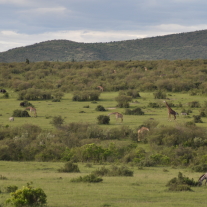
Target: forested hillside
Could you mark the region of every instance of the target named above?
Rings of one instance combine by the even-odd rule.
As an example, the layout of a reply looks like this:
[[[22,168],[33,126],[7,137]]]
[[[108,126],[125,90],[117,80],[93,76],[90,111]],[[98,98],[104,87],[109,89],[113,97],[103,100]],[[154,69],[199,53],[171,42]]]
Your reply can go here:
[[[158,60],[165,59],[169,60],[184,59],[207,59],[207,29],[202,31],[198,31],[154,37],[141,39],[121,41],[104,43],[79,43],[66,40],[56,40],[43,42],[23,47],[12,49],[8,51],[0,53],[0,62],[23,62],[28,58],[31,62],[44,61],[69,61],[73,60],[78,61],[109,60]]]

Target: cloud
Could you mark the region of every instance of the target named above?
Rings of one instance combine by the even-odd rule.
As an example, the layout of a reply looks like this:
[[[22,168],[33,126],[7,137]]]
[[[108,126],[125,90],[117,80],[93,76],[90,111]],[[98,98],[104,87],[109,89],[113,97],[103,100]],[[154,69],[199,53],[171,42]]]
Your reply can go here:
[[[107,42],[116,41],[129,40],[149,37],[156,36],[160,36],[170,34],[185,32],[189,32],[198,30],[202,30],[203,28],[207,28],[207,24],[203,25],[198,25],[186,26],[175,24],[161,24],[161,25],[145,27],[143,30],[109,30],[105,31],[87,30],[65,30],[52,32],[48,32],[36,34],[32,34],[20,33],[13,31],[8,30],[0,31],[0,52],[6,51],[13,48],[18,47],[29,45],[49,40],[57,40],[61,39],[74,41],[77,42],[93,43],[98,42]]]

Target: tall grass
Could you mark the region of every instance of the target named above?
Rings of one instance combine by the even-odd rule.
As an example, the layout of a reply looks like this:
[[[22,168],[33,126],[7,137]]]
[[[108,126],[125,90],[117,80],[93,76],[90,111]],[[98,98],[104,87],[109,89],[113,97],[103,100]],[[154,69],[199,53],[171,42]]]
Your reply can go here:
[[[128,206],[132,207],[137,206],[150,207],[148,206],[158,207],[167,206],[171,207],[176,206],[182,207],[186,206],[193,207],[198,205],[202,207],[206,206],[206,186],[198,187],[192,187],[193,192],[172,192],[168,191],[166,185],[169,180],[177,176],[179,171],[186,176],[195,180],[199,179],[200,173],[191,172],[186,169],[178,169],[158,167],[154,167],[139,169],[136,166],[132,167],[128,166],[134,173],[133,177],[103,177],[103,182],[90,184],[86,183],[72,183],[70,179],[87,175],[93,171],[101,167],[101,165],[93,165],[89,169],[85,164],[77,163],[80,169],[80,173],[59,173],[58,169],[64,165],[64,163],[48,162],[8,162],[0,161],[0,173],[8,179],[4,180],[0,180],[0,189],[2,193],[0,195],[0,204],[1,206],[10,195],[3,190],[8,186],[15,185],[19,188],[32,181],[35,188],[42,188],[47,196],[48,207],[67,207],[72,206],[77,207],[88,206],[86,207],[109,206],[119,206],[123,207]]]

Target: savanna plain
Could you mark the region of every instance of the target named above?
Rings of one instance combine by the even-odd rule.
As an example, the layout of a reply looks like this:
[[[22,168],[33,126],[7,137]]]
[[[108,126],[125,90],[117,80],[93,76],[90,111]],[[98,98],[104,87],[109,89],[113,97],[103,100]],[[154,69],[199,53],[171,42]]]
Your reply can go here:
[[[207,140],[207,117],[206,74],[207,68],[205,60],[189,61],[162,61],[102,62],[96,61],[87,63],[52,63],[48,62],[27,64],[23,63],[1,64],[1,87],[6,89],[8,95],[0,93],[0,207],[10,206],[4,202],[11,196],[5,189],[9,186],[15,185],[20,189],[30,183],[36,188],[42,188],[46,194],[48,207],[101,207],[140,206],[144,207],[181,206],[206,206],[206,186],[192,186],[190,191],[170,191],[166,185],[170,180],[178,176],[179,172],[193,180],[197,181],[200,176],[207,171],[207,156],[206,152]],[[102,176],[103,181],[98,183],[71,182],[71,179],[87,175],[103,167],[109,168],[112,166],[124,166],[133,172],[133,176]],[[14,117],[14,121],[9,121],[9,117],[13,116],[15,110],[26,110],[19,103],[26,100],[37,109],[37,118],[28,112],[31,117]],[[100,93],[97,100],[74,100],[80,95],[77,91],[87,92],[87,88]],[[118,112],[123,114],[123,122],[111,115],[109,124],[99,124],[97,117],[101,115],[108,117],[108,113]],[[59,171],[69,160],[78,165],[80,172],[63,172]],[[39,92],[47,90],[56,95],[57,102],[47,94],[48,98],[31,98],[35,89]],[[164,101],[168,102],[173,110],[177,112],[176,120],[168,118],[168,111]],[[143,133],[139,142],[137,132],[142,126],[149,127],[149,132]],[[120,106],[117,101],[120,96],[128,103],[127,107]],[[127,109],[132,110],[141,109],[141,114],[129,114]],[[104,85],[104,91],[99,92],[97,85]],[[132,97],[128,92],[136,92],[140,95]],[[105,107],[103,111],[96,110],[99,105]],[[58,124],[54,122],[59,117],[62,122]],[[187,78],[182,82],[183,73]],[[108,71],[112,71],[109,79]],[[156,97],[157,93],[163,97]],[[184,111],[187,115],[181,115]],[[167,83],[172,86],[170,89]],[[59,91],[62,95],[58,96]]]

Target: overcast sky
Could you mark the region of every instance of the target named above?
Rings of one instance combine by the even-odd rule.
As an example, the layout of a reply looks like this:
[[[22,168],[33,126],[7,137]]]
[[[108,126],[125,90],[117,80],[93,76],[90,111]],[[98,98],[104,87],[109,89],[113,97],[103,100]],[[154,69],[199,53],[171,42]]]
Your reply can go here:
[[[207,29],[207,0],[0,0],[0,52],[14,48],[33,44],[48,40],[61,39],[65,39],[80,42],[105,42],[127,40],[171,34]]]

